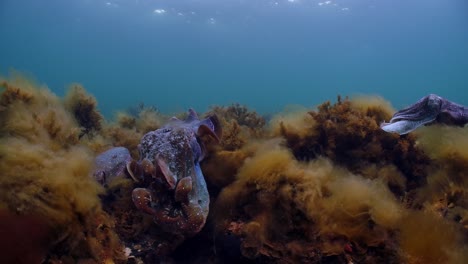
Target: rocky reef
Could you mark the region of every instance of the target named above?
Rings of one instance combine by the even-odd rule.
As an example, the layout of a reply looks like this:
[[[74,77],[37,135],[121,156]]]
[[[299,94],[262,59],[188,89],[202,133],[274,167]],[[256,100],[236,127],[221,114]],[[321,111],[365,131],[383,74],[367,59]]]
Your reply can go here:
[[[449,126],[442,124],[424,127],[402,136],[380,130],[380,124],[391,117],[395,111],[388,102],[379,97],[339,98],[334,102],[326,102],[314,108],[301,108],[285,111],[267,119],[243,105],[217,106],[200,116],[200,120],[214,115],[223,132],[218,138],[197,136],[203,158],[197,159],[205,180],[210,202],[206,220],[170,250],[157,251],[158,245],[174,240],[174,227],[169,231],[142,210],[145,200],[136,205],[131,194],[148,180],[132,176],[130,160],[142,160],[140,141],[149,132],[164,128],[171,120],[153,107],[141,106],[119,113],[114,120],[105,120],[98,110],[98,102],[79,84],[72,85],[65,98],[59,98],[46,88],[16,75],[0,80],[0,233],[0,245],[5,253],[0,256],[0,263],[462,263],[468,258],[468,128]],[[158,176],[168,172],[162,168],[150,170],[149,162],[141,162],[135,170],[159,183]],[[163,200],[154,197],[148,205],[153,207]],[[170,208],[179,208],[181,201],[176,199]],[[183,210],[173,209],[175,214],[186,215]],[[178,118],[192,120],[182,112]],[[209,144],[214,140],[219,140],[219,144]],[[164,195],[174,191],[164,190]]]

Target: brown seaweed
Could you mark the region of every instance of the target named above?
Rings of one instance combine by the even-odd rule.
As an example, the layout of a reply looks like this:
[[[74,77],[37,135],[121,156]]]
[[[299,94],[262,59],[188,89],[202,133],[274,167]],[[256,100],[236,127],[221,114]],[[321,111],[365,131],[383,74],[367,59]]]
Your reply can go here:
[[[120,241],[113,229],[113,220],[102,210],[98,196],[102,191],[101,187],[89,176],[93,165],[93,154],[85,147],[80,145],[79,140],[80,128],[71,114],[64,107],[60,100],[44,87],[39,88],[31,82],[19,78],[2,81],[3,90],[0,96],[1,113],[0,146],[0,205],[7,213],[20,216],[31,215],[42,219],[48,231],[46,236],[48,248],[47,257],[50,261],[68,259],[74,262],[87,259],[95,262],[112,261],[121,261],[125,259]]]
[[[220,119],[221,125],[223,128],[223,136],[221,141],[221,145],[224,150],[235,150],[241,148],[251,137],[258,138],[264,134],[265,130],[264,130],[266,122],[264,118],[254,111],[250,110],[245,106],[238,104],[234,104],[227,107],[215,106],[206,114],[215,114]]]
[[[161,259],[154,255],[154,245],[172,238],[152,225],[152,218],[142,214],[134,207],[130,194],[136,184],[129,179],[116,177],[104,189],[91,178],[95,154],[115,146],[128,147],[134,159],[138,158],[138,143],[144,133],[158,128],[168,119],[152,107],[139,106],[130,111],[119,113],[114,121],[105,121],[99,113],[96,100],[80,86],[75,84],[63,101],[48,90],[18,76],[0,80],[0,202],[1,216],[0,227],[13,226],[12,219],[21,227],[31,216],[40,228],[29,245],[17,250],[31,250],[32,255],[51,263],[153,263],[162,261],[212,263],[231,261],[251,263],[463,263],[468,257],[468,150],[468,128],[437,126],[427,127],[402,137],[379,130],[379,124],[390,117],[394,110],[383,99],[375,97],[339,98],[336,103],[325,102],[313,110],[303,108],[279,114],[268,123],[258,113],[238,104],[214,107],[209,113],[216,113],[223,128],[221,144],[207,149],[207,156],[201,165],[206,178],[213,206],[206,225],[199,234],[185,242],[167,259]],[[23,240],[20,232],[14,237]]]
[[[393,165],[405,176],[409,189],[424,184],[429,157],[416,146],[416,139],[413,134],[402,137],[380,131],[378,124],[385,118],[391,115],[378,104],[363,108],[355,105],[348,99],[342,100],[338,96],[338,101],[333,105],[329,102],[320,105],[316,111],[310,111],[309,115],[313,118],[315,126],[308,128],[308,132],[299,132],[291,130],[285,125],[281,123],[281,135],[286,138],[287,145],[298,160],[311,160],[321,156],[326,156],[338,164],[347,168],[352,172],[362,174],[372,165],[380,166]],[[394,190],[400,192],[402,190]]]
[[[255,156],[240,168],[237,180],[222,191],[217,203],[217,212],[220,218],[226,220],[227,224],[237,223],[243,225],[236,234],[243,238],[242,251],[245,256],[255,258],[261,255],[268,256],[270,260],[290,263],[299,262],[313,263],[321,261],[322,257],[341,255],[344,259],[351,258],[356,261],[364,257],[376,260],[370,252],[383,250],[387,258],[391,256],[396,263],[399,259],[395,245],[394,229],[399,220],[402,209],[384,183],[378,180],[368,181],[334,165],[331,161],[324,159],[314,160],[307,164],[295,160],[293,155],[278,140],[268,142],[256,152]]]
[[[96,132],[101,130],[102,126],[103,117],[100,113],[97,108],[97,101],[92,95],[88,95],[85,90],[80,84],[75,84],[70,87],[68,92],[64,100],[65,107],[68,111],[72,113],[82,130],[80,137],[84,135],[91,135],[92,132]]]

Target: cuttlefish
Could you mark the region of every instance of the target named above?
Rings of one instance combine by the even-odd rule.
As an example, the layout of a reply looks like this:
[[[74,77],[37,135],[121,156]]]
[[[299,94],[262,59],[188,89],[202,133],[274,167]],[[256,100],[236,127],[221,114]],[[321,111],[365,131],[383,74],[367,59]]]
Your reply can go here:
[[[388,123],[384,122],[379,126],[386,132],[397,133],[401,135],[406,134],[424,125],[431,125],[436,123],[459,126],[463,126],[468,123],[468,108],[462,105],[453,102],[434,94],[429,94],[410,106],[395,113]]]
[[[200,165],[206,154],[206,150],[201,138],[205,134],[218,142],[221,135],[221,129],[217,118],[214,115],[200,121],[196,112],[190,109],[188,116],[184,121],[174,118],[167,124],[159,129],[150,132],[144,135],[139,143],[140,160],[131,162],[128,167],[129,171],[134,179],[138,179],[142,186],[133,190],[132,197],[135,206],[142,211],[153,216],[154,221],[165,230],[185,236],[190,236],[199,232],[205,223],[209,208],[209,196],[206,183]]]
[[[219,142],[221,135],[221,128],[217,117],[213,115],[201,120],[194,110],[190,109],[186,120],[180,120],[174,117],[164,126],[156,130],[147,133],[142,137],[138,146],[139,152],[139,160],[129,159],[129,152],[124,148],[114,148],[96,157],[97,169],[94,175],[97,180],[104,183],[116,173],[121,173],[123,164],[125,164],[126,172],[135,182],[135,187],[132,192],[132,200],[136,208],[143,213],[151,216],[157,226],[172,237],[169,241],[156,245],[157,254],[166,254],[170,252],[187,238],[196,234],[202,229],[205,224],[209,211],[210,198],[207,187],[200,165],[207,151],[203,142],[210,141]]]

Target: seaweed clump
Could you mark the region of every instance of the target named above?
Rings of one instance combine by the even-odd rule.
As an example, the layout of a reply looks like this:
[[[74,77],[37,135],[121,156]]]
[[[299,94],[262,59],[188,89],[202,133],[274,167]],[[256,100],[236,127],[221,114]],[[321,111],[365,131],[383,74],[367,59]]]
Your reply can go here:
[[[91,137],[93,132],[98,132],[101,130],[102,126],[103,117],[100,113],[97,108],[97,101],[92,95],[88,95],[85,90],[82,86],[78,84],[73,84],[70,88],[64,100],[65,107],[68,111],[72,113],[82,130],[79,136],[80,138],[85,135],[90,135]]]
[[[399,263],[400,259],[396,242],[395,232],[400,220],[402,208],[383,182],[378,179],[370,181],[355,175],[345,169],[335,165],[328,159],[320,158],[306,163],[297,161],[292,154],[283,144],[280,139],[266,142],[258,148],[253,157],[246,161],[240,169],[236,179],[232,184],[224,188],[217,200],[215,210],[220,224],[225,223],[220,228],[241,238],[241,251],[244,256],[254,259],[265,258],[270,262],[293,263],[346,262]]]
[[[288,146],[292,151],[296,159],[307,161],[322,156],[329,158],[338,164],[345,167],[354,173],[363,175],[369,178],[377,177],[383,167],[399,172],[404,178],[399,177],[391,179],[395,193],[402,196],[404,192],[424,184],[427,170],[430,159],[416,144],[416,137],[410,134],[402,137],[382,131],[379,126],[381,122],[391,117],[387,107],[378,100],[372,100],[376,103],[363,105],[360,101],[343,100],[339,96],[337,102],[333,105],[329,102],[321,104],[316,111],[309,111],[308,114],[312,117],[314,126],[310,126],[305,130],[292,130],[287,125],[287,121],[280,123],[280,130],[279,135],[285,138]],[[400,186],[404,180],[404,186]]]
[[[205,176],[210,186],[210,193],[216,195],[220,189],[233,181],[238,169],[246,158],[253,155],[253,151],[256,147],[255,141],[260,139],[266,135],[266,120],[256,112],[248,109],[247,107],[239,104],[234,104],[227,107],[215,106],[204,115],[216,115],[219,121],[223,131],[219,144],[207,144],[208,155],[202,163],[202,168]]]
[[[240,148],[247,142],[249,138],[258,138],[264,135],[266,120],[254,111],[249,110],[247,107],[239,104],[234,104],[228,107],[214,106],[207,114],[215,114],[220,119],[221,125],[223,128],[223,136],[221,141],[221,145],[224,150],[232,151]]]
[[[463,263],[468,255],[468,246],[465,241],[468,233],[468,128],[453,127],[436,125],[419,129],[416,133],[418,137],[418,146],[424,150],[431,157],[430,172],[427,177],[427,184],[417,193],[414,203],[420,207],[422,212],[414,216],[411,222],[407,221],[409,226],[404,230],[409,234],[403,237],[408,253],[407,259],[417,259],[416,263],[422,263],[434,259],[441,263]],[[411,224],[426,229],[419,233],[415,233],[418,229],[412,228]],[[421,237],[424,233],[425,243],[415,241],[415,237]]]
[[[34,84],[19,77],[8,80],[1,80],[0,109],[0,187],[0,206],[6,214],[36,218],[43,222],[47,231],[45,244],[46,252],[45,259],[49,261],[61,261],[68,263],[79,261],[88,261],[96,263],[108,261],[121,261],[125,259],[122,246],[113,229],[113,220],[102,210],[98,195],[102,192],[101,188],[90,176],[93,166],[93,153],[79,142],[81,130],[71,113],[67,111],[61,101],[45,87],[39,88]]]

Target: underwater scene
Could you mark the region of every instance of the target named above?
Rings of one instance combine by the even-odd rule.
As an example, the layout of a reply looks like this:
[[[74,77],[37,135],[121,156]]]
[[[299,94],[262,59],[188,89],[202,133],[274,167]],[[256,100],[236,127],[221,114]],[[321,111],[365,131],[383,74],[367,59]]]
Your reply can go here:
[[[468,0],[71,0],[0,0],[0,263],[39,264],[156,263],[468,263],[468,63]]]

